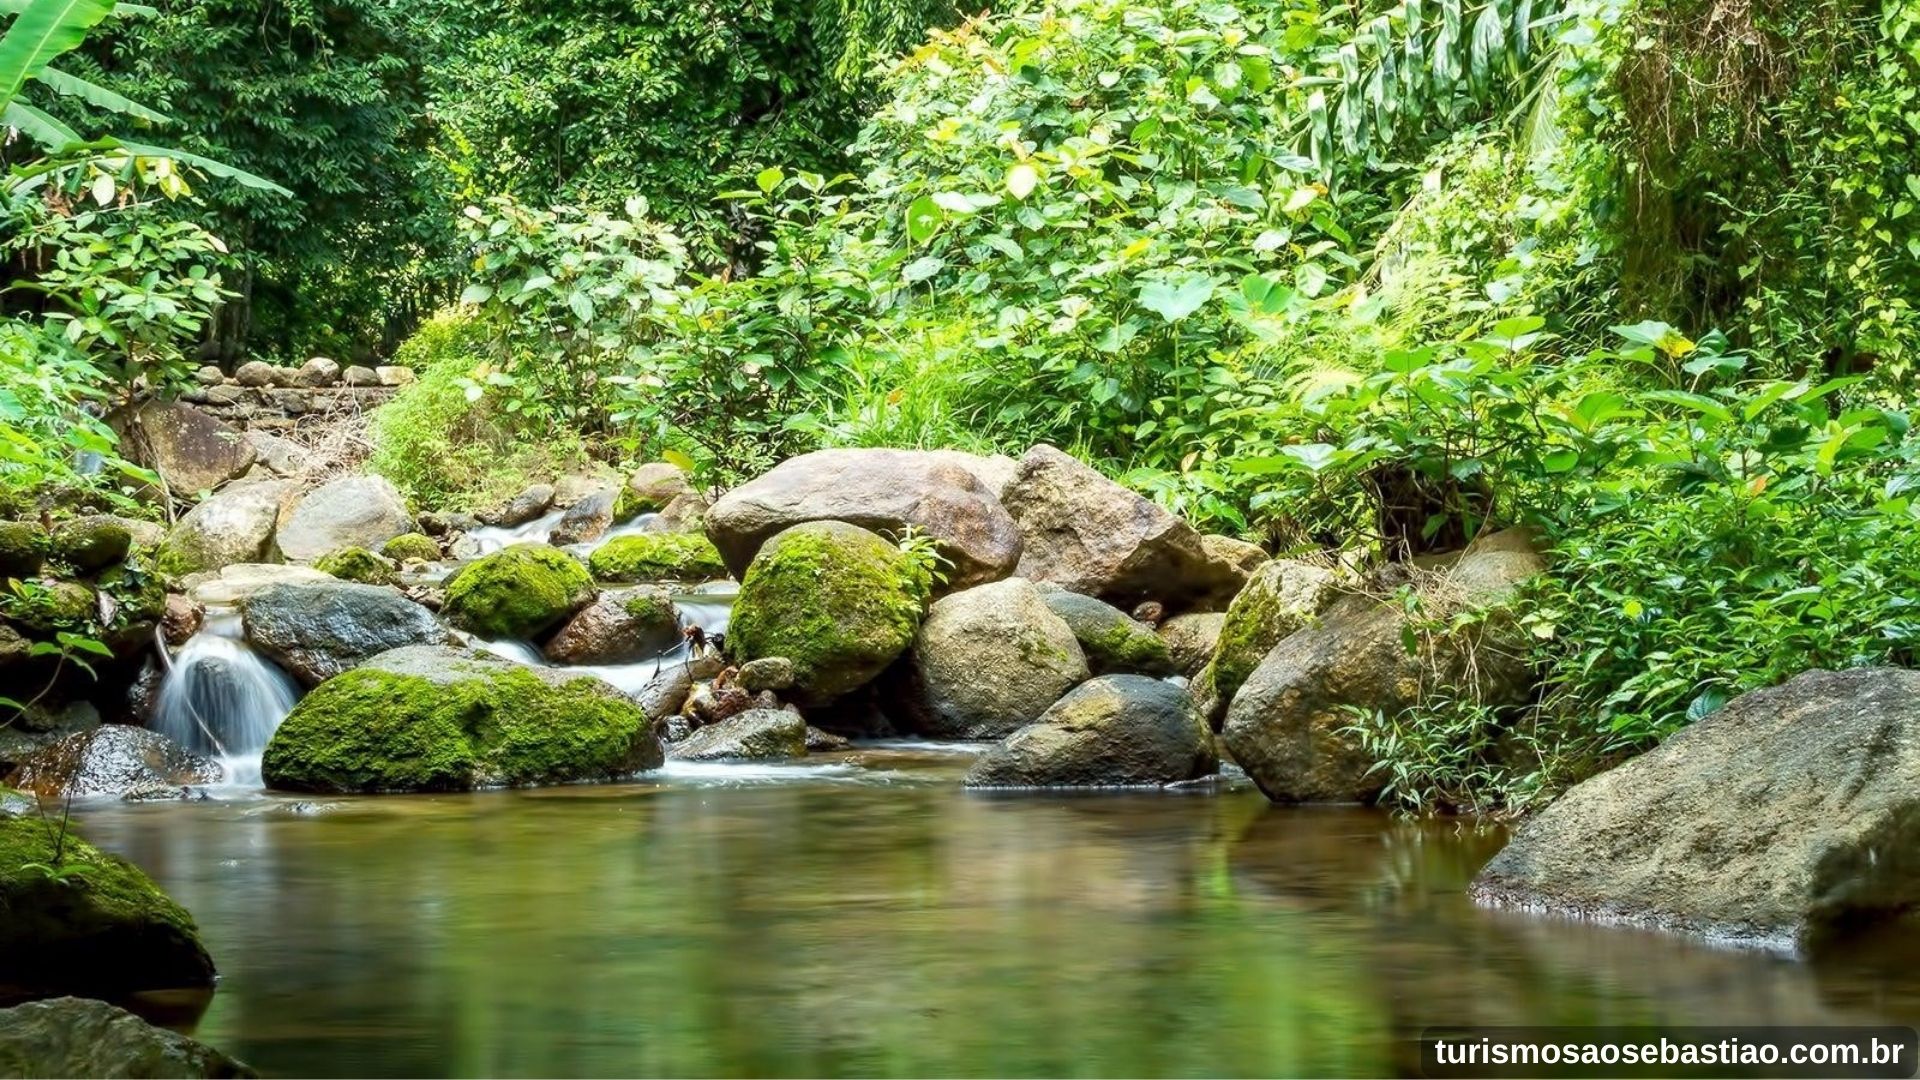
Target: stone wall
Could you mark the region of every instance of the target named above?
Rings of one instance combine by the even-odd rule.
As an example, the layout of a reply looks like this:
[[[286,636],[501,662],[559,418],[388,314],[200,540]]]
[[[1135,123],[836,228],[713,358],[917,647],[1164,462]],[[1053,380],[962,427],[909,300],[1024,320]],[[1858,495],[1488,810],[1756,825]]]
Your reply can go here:
[[[414,380],[412,369],[394,366],[342,368],[332,360],[317,357],[298,368],[273,366],[257,360],[243,365],[230,376],[214,365],[201,368],[196,375],[197,386],[180,395],[180,399],[215,417],[241,427],[264,430],[292,427],[302,418],[366,412],[390,400],[399,388]]]

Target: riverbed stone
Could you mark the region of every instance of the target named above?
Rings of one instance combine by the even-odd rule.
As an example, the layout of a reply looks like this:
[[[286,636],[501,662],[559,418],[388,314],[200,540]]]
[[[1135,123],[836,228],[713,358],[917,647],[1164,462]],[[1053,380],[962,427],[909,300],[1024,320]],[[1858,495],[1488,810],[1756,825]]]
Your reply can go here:
[[[159,733],[130,726],[114,724],[91,727],[65,736],[26,757],[8,780],[11,786],[49,798],[125,795],[128,791],[151,785],[182,786],[219,782],[224,774],[219,765],[188,750]]]
[[[296,477],[305,472],[315,459],[314,453],[305,447],[289,439],[261,430],[247,430],[246,438],[256,451],[258,464],[263,465],[271,472],[281,477]]]
[[[23,579],[36,575],[45,561],[45,551],[43,546],[44,532],[37,523],[22,521],[0,521],[0,579],[9,578]]]
[[[63,997],[0,1009],[0,1076],[78,1076],[200,1078],[237,1078],[257,1076],[251,1068],[202,1043],[150,1023],[118,1006],[87,998]]]
[[[114,426],[122,432],[126,447],[158,473],[172,497],[183,501],[202,491],[211,491],[246,472],[256,461],[255,451],[238,429],[192,405],[155,399],[142,404],[130,415],[116,419]]]
[[[587,495],[571,504],[567,509],[549,537],[549,542],[557,546],[593,542],[604,536],[614,523],[614,506],[616,494],[612,489],[603,489]]]
[[[1152,628],[1103,601],[1062,589],[1042,589],[1043,600],[1052,611],[1066,622],[1080,643],[1090,670],[1095,675],[1128,673],[1162,676],[1174,674],[1175,668],[1165,644]]]
[[[807,753],[807,725],[800,714],[782,709],[755,708],[747,710],[715,724],[699,728],[669,748],[668,755],[671,759],[689,761],[754,760],[780,760],[801,757]]]
[[[865,528],[837,521],[815,521],[787,528],[762,546],[749,567],[734,607],[728,637],[733,652],[743,661],[773,656],[788,658],[794,666],[793,698],[803,704],[823,704],[870,682],[909,646],[920,623],[929,584],[921,571],[898,547]]]
[[[749,661],[740,667],[737,676],[738,683],[751,694],[765,691],[782,691],[790,688],[796,683],[797,675],[793,662],[786,657],[768,656]]]
[[[80,701],[56,707],[37,705],[14,714],[6,725],[0,725],[0,779],[4,777],[20,764],[42,750],[73,734],[91,731],[101,727],[101,717],[97,708],[88,702]]]
[[[1184,521],[1053,447],[1042,443],[1027,451],[1002,498],[1024,538],[1017,573],[1031,580],[1055,583],[1069,590],[1105,600],[1127,611],[1146,600],[1158,601],[1177,612],[1231,585],[1203,547],[1200,534]]]
[[[1024,578],[1013,578],[955,593],[934,602],[914,642],[909,685],[903,696],[904,718],[919,734],[946,739],[999,739],[1034,721],[1071,688],[1090,677],[1086,655],[1068,623],[1050,609],[1040,590]]]
[[[1197,681],[1196,694],[1202,712],[1217,728],[1223,721],[1235,694],[1272,648],[1313,621],[1344,595],[1345,580],[1333,568],[1315,563],[1277,559],[1261,566],[1238,594],[1225,614],[1213,655]]]
[[[1472,894],[1483,903],[1686,933],[1727,943],[1804,953],[1920,906],[1920,884],[1911,853],[1920,850],[1920,672],[1881,668],[1806,672],[1776,687],[1748,692],[1640,757],[1578,785],[1530,818],[1475,880]]]
[[[1046,710],[1036,722],[1021,729],[981,756],[965,776],[969,787],[1061,787],[1166,785],[1214,773],[1219,766],[1212,733],[1197,713],[1186,691],[1163,680],[1135,675],[1109,675],[1082,684]]]
[[[124,561],[133,547],[133,533],[122,520],[111,515],[97,514],[70,519],[55,526],[51,539],[51,549],[55,556],[80,572],[91,573],[100,571]]]
[[[662,750],[642,709],[612,686],[589,674],[521,665],[486,654],[441,646],[413,646],[386,653],[319,685],[299,703],[271,739],[261,763],[267,786],[280,790],[333,793],[439,791],[621,778],[661,764]]]
[[[570,555],[546,544],[516,544],[464,566],[447,584],[443,614],[458,627],[488,639],[537,640],[593,600],[596,589],[585,567]]]
[[[689,663],[670,663],[660,668],[652,678],[632,696],[657,732],[670,719],[680,714],[695,684],[695,675]]]
[[[595,579],[605,582],[622,583],[673,581],[694,582],[726,577],[727,570],[718,553],[705,536],[695,533],[662,533],[630,534],[616,537],[595,548],[588,556],[588,567]]]
[[[347,476],[328,482],[296,499],[281,517],[276,531],[276,545],[287,561],[309,563],[341,548],[358,546],[376,550],[389,539],[413,530],[415,523],[398,491],[385,478],[374,476]]]
[[[396,580],[396,567],[392,561],[363,547],[351,546],[326,554],[313,563],[315,569],[344,581],[375,585],[392,585]]]
[[[430,537],[422,533],[414,532],[394,537],[381,546],[380,553],[387,558],[403,564],[410,561],[434,562],[442,558],[441,546]]]
[[[1216,648],[1226,617],[1225,612],[1198,612],[1174,617],[1161,623],[1157,631],[1166,647],[1176,672],[1190,679],[1195,678],[1208,664]]]
[[[626,522],[640,514],[649,513],[659,515],[655,523],[660,532],[700,531],[709,507],[707,501],[682,469],[670,463],[656,462],[642,465],[630,475],[616,497],[614,517],[617,522]]]
[[[555,497],[555,489],[549,484],[532,484],[503,504],[484,511],[477,515],[481,522],[490,526],[511,528],[529,523],[547,513]]]
[[[545,646],[544,653],[550,661],[567,664],[623,664],[655,659],[674,648],[681,640],[679,615],[667,591],[655,586],[604,591],[598,598],[575,614]]]
[[[187,582],[187,595],[190,600],[204,606],[229,607],[239,605],[247,596],[273,585],[333,581],[332,577],[310,567],[268,563],[242,563],[228,566],[213,574],[193,575]]]
[[[1533,692],[1524,639],[1519,641],[1511,604],[1520,586],[1546,568],[1524,533],[1497,534],[1433,568],[1417,572],[1408,585],[1420,595],[1420,621],[1399,602],[1358,593],[1340,598],[1311,624],[1291,634],[1269,651],[1238,691],[1227,712],[1223,736],[1228,751],[1269,798],[1279,802],[1371,802],[1386,783],[1352,729],[1354,709],[1393,717],[1436,693],[1494,708],[1518,706]],[[1486,616],[1454,625],[1457,616],[1478,610]]]
[[[953,454],[891,449],[837,449],[819,451],[788,459],[760,477],[723,495],[706,514],[706,530],[736,576],[744,570],[767,540],[788,527],[810,521],[837,521],[857,525],[897,541],[910,529],[933,540],[950,563],[947,587],[957,590],[1009,576],[1021,556],[1021,534],[1006,510],[973,472],[953,462]]]
[[[213,984],[215,969],[190,916],[137,868],[121,858],[101,852],[78,835],[36,815],[0,815],[0,912],[0,986],[30,996],[66,993],[113,996],[144,990],[204,988]],[[54,874],[34,872],[34,865],[57,868]]]
[[[392,588],[342,581],[271,585],[246,597],[240,606],[247,641],[305,686],[312,687],[381,654],[409,645],[450,644],[454,636],[425,608],[409,600]]]

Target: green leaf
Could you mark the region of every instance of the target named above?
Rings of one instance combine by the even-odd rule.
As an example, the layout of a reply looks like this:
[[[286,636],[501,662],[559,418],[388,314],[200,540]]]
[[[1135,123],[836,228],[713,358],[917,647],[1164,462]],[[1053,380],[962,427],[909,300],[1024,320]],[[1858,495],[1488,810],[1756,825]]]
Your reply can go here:
[[[1142,306],[1158,314],[1168,323],[1177,323],[1200,309],[1213,296],[1216,286],[1212,278],[1198,272],[1189,272],[1147,282],[1140,289],[1138,299]]]
[[[495,290],[492,286],[481,283],[476,283],[465,287],[458,301],[462,304],[478,304],[483,303],[492,298]]]
[[[108,148],[121,147],[141,157],[165,158],[194,167],[215,177],[233,180],[247,187],[268,191],[291,198],[294,192],[274,182],[247,171],[195,153],[121,139],[110,138],[100,141]]]
[[[157,124],[172,123],[171,118],[108,89],[48,66],[39,74],[38,81],[60,95],[78,98],[93,106],[109,111],[131,116]]]
[[[784,170],[778,167],[769,167],[759,172],[756,176],[755,181],[756,185],[763,194],[771,194],[785,178]]]
[[[1023,200],[1033,191],[1040,181],[1040,174],[1032,164],[1020,163],[1013,166],[1008,170],[1005,181],[1006,188],[1016,199]]]
[[[0,110],[10,105],[27,82],[37,78],[54,58],[79,46],[89,31],[112,11],[115,0],[32,0],[0,37]]]
[[[52,116],[22,101],[15,100],[0,111],[0,123],[18,130],[23,135],[44,147],[57,151],[83,142],[81,136]]]
[[[917,244],[924,243],[935,235],[944,221],[944,215],[931,197],[921,196],[908,207],[906,218],[906,229],[910,242]]]
[[[1699,394],[1675,390],[1657,390],[1648,392],[1642,395],[1646,399],[1679,406],[1724,423],[1732,421],[1732,413],[1724,404],[1714,399]]]

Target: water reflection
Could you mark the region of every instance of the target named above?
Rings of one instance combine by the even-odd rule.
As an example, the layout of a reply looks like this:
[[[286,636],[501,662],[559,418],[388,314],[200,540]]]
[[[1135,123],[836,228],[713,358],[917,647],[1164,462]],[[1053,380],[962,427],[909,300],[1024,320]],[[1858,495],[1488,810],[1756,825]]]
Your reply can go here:
[[[892,783],[853,783],[833,774],[779,784],[726,784],[669,776],[647,784],[431,797],[88,808],[86,830],[149,869],[199,917],[224,978],[198,1033],[268,1072],[336,1074],[1307,1074],[1407,1071],[1414,1034],[1427,1023],[1831,1022],[1916,1016],[1914,969],[1853,963],[1819,969],[1629,932],[1551,923],[1473,909],[1464,885],[1502,837],[1457,826],[1396,823],[1369,812],[1270,809],[1257,795],[983,799],[956,788],[966,757],[869,749],[846,760],[884,768]]]

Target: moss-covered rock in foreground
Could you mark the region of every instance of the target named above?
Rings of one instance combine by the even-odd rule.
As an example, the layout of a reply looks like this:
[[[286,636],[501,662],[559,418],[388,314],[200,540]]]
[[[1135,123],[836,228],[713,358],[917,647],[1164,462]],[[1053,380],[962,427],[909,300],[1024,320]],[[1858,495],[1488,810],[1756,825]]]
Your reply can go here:
[[[216,971],[190,916],[131,863],[98,850],[68,830],[63,837],[59,821],[34,814],[0,814],[0,998],[10,991],[27,996],[64,993],[110,996],[145,990],[211,986]]]
[[[486,639],[531,639],[546,633],[593,599],[595,591],[591,577],[575,558],[549,545],[531,543],[511,546],[465,566],[448,582],[443,614],[451,623]]]
[[[794,697],[804,703],[822,703],[866,684],[887,667],[912,641],[923,614],[929,584],[906,555],[878,535],[857,526],[829,521],[798,524],[774,536],[759,552],[746,572],[728,634],[733,648],[743,661],[778,655],[792,660],[795,671]]]
[[[727,573],[718,551],[704,535],[688,533],[644,533],[617,537],[596,548],[589,556],[588,565],[593,577],[603,582],[624,583],[671,581],[697,581],[726,577]]]
[[[389,560],[363,547],[349,546],[328,554],[314,563],[315,569],[345,581],[376,585],[390,585],[396,580],[395,567]]]
[[[268,787],[305,792],[389,792],[465,790],[478,787],[614,779],[660,765],[663,753],[641,709],[599,678],[562,669],[530,668],[484,654],[439,646],[412,646],[385,653],[320,685],[295,708],[267,746],[262,767]]]

